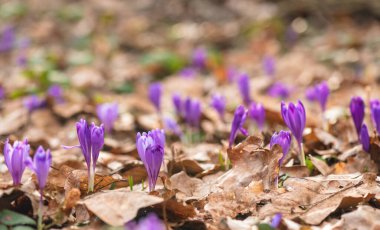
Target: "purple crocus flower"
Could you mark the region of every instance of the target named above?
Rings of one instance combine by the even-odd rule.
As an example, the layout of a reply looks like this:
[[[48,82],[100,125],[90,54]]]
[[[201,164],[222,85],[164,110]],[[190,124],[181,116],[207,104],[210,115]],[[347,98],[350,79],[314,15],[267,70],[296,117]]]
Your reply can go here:
[[[118,116],[118,104],[116,103],[105,103],[97,106],[97,113],[98,117],[100,120],[104,125],[105,132],[110,133]]]
[[[277,215],[276,213],[272,220],[271,225],[272,228],[277,229],[279,226],[281,222],[282,216],[282,214],[281,213],[277,213]]]
[[[164,124],[165,130],[168,130],[175,135],[176,135],[180,137],[181,137],[183,133],[182,132],[180,127],[175,120],[174,120],[170,118],[164,118]]]
[[[365,124],[363,124],[360,131],[360,140],[364,151],[369,152],[370,148],[370,139],[367,127]]]
[[[237,135],[237,132],[240,131],[243,135],[247,136],[248,134],[248,133],[243,127],[247,114],[247,112],[244,107],[245,106],[240,105],[235,111],[234,116],[232,123],[230,135],[229,140],[229,147],[231,147],[235,140]]]
[[[33,160],[28,156],[29,157],[25,160],[26,166],[27,166],[36,174],[39,186],[41,192],[44,188],[46,184],[50,167],[52,162],[52,156],[49,149],[45,151],[42,146],[39,146],[34,156]]]
[[[138,222],[138,223],[134,221],[128,222],[125,226],[125,230],[165,230],[166,228],[162,221],[154,214],[152,213],[150,213],[143,219]]]
[[[181,96],[178,94],[173,94],[172,99],[175,110],[176,113],[178,117],[183,117],[183,102]]]
[[[64,102],[63,94],[63,90],[61,86],[57,84],[52,84],[47,91],[48,96],[52,97],[55,101],[55,102],[60,103]]]
[[[199,101],[195,99],[187,98],[184,103],[184,114],[186,122],[190,127],[198,128],[199,126],[201,115],[201,106]]]
[[[12,177],[14,186],[15,185],[19,185],[21,182],[22,175],[24,171],[26,166],[25,161],[29,155],[30,147],[26,139],[23,142],[19,141],[14,141],[13,146],[9,144],[8,138],[5,142],[4,147],[4,157],[5,163]]]
[[[228,67],[226,71],[227,78],[228,82],[233,82],[235,79],[237,75],[238,77],[238,72],[236,68],[232,67]]]
[[[45,101],[37,96],[38,95],[33,95],[29,96],[23,100],[24,107],[30,112],[36,110],[45,106]]]
[[[262,62],[263,68],[263,69],[266,75],[270,76],[274,76],[275,74],[275,63],[276,65],[275,60],[272,56],[265,56],[263,59],[263,64]]]
[[[259,129],[262,130],[265,122],[265,111],[263,105],[260,103],[258,103],[252,102],[249,108],[248,113],[251,119],[255,121]]]
[[[238,87],[240,92],[243,99],[243,103],[246,105],[249,105],[251,101],[250,94],[250,88],[249,77],[247,74],[243,73],[244,74],[241,74],[238,80]]]
[[[149,90],[148,92],[149,98],[152,103],[155,107],[158,112],[160,112],[161,108],[161,100],[162,90],[162,86],[160,83],[156,82],[157,83],[153,83],[149,86]]]
[[[215,94],[212,96],[211,105],[218,113],[221,120],[224,120],[224,115],[226,107],[226,99],[223,95],[217,94]]]
[[[0,100],[3,100],[5,97],[5,90],[1,85],[0,87]]]
[[[192,78],[196,76],[197,72],[195,68],[191,67],[187,67],[183,69],[179,72],[180,76],[184,77],[185,78]]]
[[[306,115],[304,107],[301,101],[297,101],[299,102],[297,104],[289,103],[288,108],[284,102],[281,103],[281,114],[284,121],[287,126],[291,131],[293,135],[296,139],[299,144],[303,143],[302,142],[302,137],[306,122]]]
[[[91,192],[94,190],[94,184],[96,163],[99,156],[101,150],[104,144],[104,128],[103,124],[97,127],[93,122],[90,127],[85,120],[81,119],[80,121],[76,123],[77,134],[78,138],[80,144],[76,146],[67,147],[69,146],[63,146],[67,149],[77,147],[81,148],[83,155],[85,159],[88,171],[88,191]]]
[[[165,142],[165,135],[163,130],[156,129],[151,131],[147,133],[137,133],[136,144],[139,156],[143,163],[146,169],[148,175],[149,187],[149,191],[153,191],[155,187],[161,165],[163,161]]]
[[[359,138],[360,134],[360,130],[362,126],[364,120],[365,110],[365,105],[363,99],[360,97],[353,97],[350,102],[350,110],[354,124]]]
[[[306,98],[310,101],[318,101],[321,107],[322,111],[325,111],[326,107],[327,100],[330,92],[329,88],[326,82],[321,82],[323,83],[318,84],[313,87],[308,88],[306,91]]]
[[[269,96],[284,99],[288,98],[291,92],[290,88],[283,84],[279,82],[276,82],[269,88],[267,92]]]
[[[207,52],[204,48],[200,47],[196,49],[195,49],[192,55],[191,62],[192,66],[193,66],[199,69],[202,69],[206,67],[207,57]]]
[[[371,117],[374,124],[376,128],[377,133],[380,134],[380,101],[378,100],[371,100],[370,103]]]
[[[279,165],[281,166],[283,161],[288,153],[290,148],[291,140],[291,136],[290,132],[281,130],[280,132],[275,132],[272,136],[270,142],[270,148],[271,148],[276,144],[280,145],[282,149],[283,155],[281,159],[279,161]]]
[[[0,52],[6,52],[14,48],[15,44],[16,38],[14,30],[14,27],[10,26],[7,26],[3,31],[0,40]]]

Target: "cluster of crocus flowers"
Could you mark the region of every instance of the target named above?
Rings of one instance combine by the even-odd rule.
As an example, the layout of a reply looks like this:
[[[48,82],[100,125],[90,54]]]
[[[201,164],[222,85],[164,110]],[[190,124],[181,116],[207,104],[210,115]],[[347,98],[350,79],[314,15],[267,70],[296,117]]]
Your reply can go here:
[[[328,86],[326,82],[323,82],[307,89],[306,92],[306,98],[310,101],[315,101],[319,103],[322,111],[323,112],[325,111],[328,98],[330,91]]]
[[[116,103],[104,103],[97,106],[97,115],[99,119],[104,126],[104,129],[106,133],[110,133],[112,130],[114,126],[114,124],[118,117],[118,104]]]
[[[283,161],[288,153],[290,148],[291,142],[291,136],[290,132],[281,130],[280,132],[277,132],[272,135],[270,142],[270,148],[277,144],[277,145],[281,146],[283,155],[281,159],[279,161],[279,165],[281,166]]]
[[[34,156],[33,160],[28,156],[25,163],[36,175],[39,187],[40,193],[40,198],[38,214],[38,229],[43,229],[42,224],[42,213],[43,201],[42,203],[43,195],[43,190],[46,185],[49,172],[51,164],[52,164],[52,157],[49,149],[45,151],[41,145],[37,150]]]
[[[157,181],[161,166],[163,162],[165,143],[165,135],[163,130],[156,129],[151,131],[147,133],[137,133],[136,144],[139,156],[143,163],[146,169],[148,176],[149,187],[149,191],[153,191],[155,187]]]
[[[275,59],[271,56],[267,55],[265,56],[264,57],[262,63],[263,69],[266,75],[269,76],[273,77],[275,74],[276,68],[275,64],[276,66]]]
[[[94,187],[95,173],[96,163],[100,153],[100,151],[103,147],[104,143],[104,128],[103,124],[99,126],[97,126],[93,123],[90,125],[87,124],[86,120],[82,119],[76,123],[77,134],[80,145],[68,147],[66,145],[65,148],[79,147],[81,150],[85,160],[87,166],[88,174],[88,192],[94,192]]]
[[[283,101],[281,104],[281,113],[283,120],[287,126],[291,131],[293,135],[297,141],[299,149],[301,165],[305,166],[306,165],[305,160],[305,155],[304,153],[302,141],[303,133],[306,123],[306,113],[303,105],[301,101],[297,101],[299,102],[297,104],[289,103],[288,107]]]
[[[252,102],[249,107],[248,113],[250,118],[256,122],[258,128],[262,131],[265,123],[265,110],[262,104],[260,103],[258,103]]]
[[[248,134],[248,133],[244,128],[243,126],[246,119],[247,113],[246,108],[245,110],[244,106],[240,105],[235,111],[234,116],[232,123],[230,135],[229,140],[229,148],[231,148],[234,142],[239,130],[243,135],[247,136]]]
[[[364,119],[365,113],[365,105],[363,99],[360,97],[353,97],[350,102],[350,110],[351,114],[358,137],[360,140],[360,133]]]
[[[277,82],[272,85],[272,86],[268,88],[267,93],[269,96],[279,98],[284,99],[288,98],[291,92],[291,89],[287,86],[280,82]]]
[[[217,112],[219,116],[222,121],[224,120],[224,115],[226,108],[226,99],[223,95],[219,94],[213,94],[212,97],[211,101],[211,105]]]
[[[21,183],[21,179],[26,166],[25,162],[29,156],[30,149],[30,145],[28,143],[26,139],[23,141],[14,141],[13,146],[10,144],[8,138],[5,142],[4,147],[4,157],[5,163],[12,177],[14,186],[15,185],[20,185]]]
[[[244,73],[240,75],[237,80],[238,87],[242,97],[243,101],[243,102],[245,105],[249,105],[251,103],[250,90],[250,85],[249,78],[248,74]]]
[[[151,102],[154,106],[159,114],[161,110],[161,103],[162,87],[161,83],[155,82],[157,83],[154,83],[150,84],[148,91],[148,96]]]

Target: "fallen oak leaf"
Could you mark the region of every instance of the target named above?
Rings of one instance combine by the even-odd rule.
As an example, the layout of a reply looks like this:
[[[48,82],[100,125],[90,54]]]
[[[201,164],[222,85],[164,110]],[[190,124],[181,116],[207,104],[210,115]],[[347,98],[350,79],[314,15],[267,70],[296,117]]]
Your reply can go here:
[[[147,194],[143,192],[129,191],[129,189],[123,188],[122,189],[112,190],[105,191],[94,194],[86,198],[83,202],[88,209],[102,220],[108,224],[114,226],[122,226],[127,222],[135,218],[137,214],[139,209],[151,206],[163,202],[163,198],[158,197]]]

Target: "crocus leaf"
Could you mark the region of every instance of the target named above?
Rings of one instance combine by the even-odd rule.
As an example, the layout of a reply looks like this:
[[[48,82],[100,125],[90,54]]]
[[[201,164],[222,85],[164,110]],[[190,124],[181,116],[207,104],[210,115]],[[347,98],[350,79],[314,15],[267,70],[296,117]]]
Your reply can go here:
[[[36,225],[35,220],[29,217],[9,210],[4,210],[0,212],[0,223],[10,226],[21,225]]]

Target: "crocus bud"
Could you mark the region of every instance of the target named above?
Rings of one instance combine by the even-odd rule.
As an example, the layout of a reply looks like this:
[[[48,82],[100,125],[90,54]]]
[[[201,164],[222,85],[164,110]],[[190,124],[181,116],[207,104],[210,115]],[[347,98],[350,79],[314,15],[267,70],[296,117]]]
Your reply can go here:
[[[52,97],[55,101],[55,102],[59,103],[62,103],[64,101],[63,94],[63,90],[61,86],[59,85],[55,84],[50,86],[47,92],[48,96]]]
[[[207,57],[207,52],[204,48],[200,47],[196,49],[195,49],[192,55],[191,62],[193,67],[195,67],[199,69],[202,69],[206,67]]]
[[[104,142],[104,128],[103,124],[97,127],[93,122],[91,126],[87,124],[86,120],[82,119],[76,123],[77,134],[81,149],[87,165],[89,182],[88,183],[88,189],[91,193],[94,188],[94,183],[96,163],[101,149],[102,149]]]
[[[242,134],[247,136],[248,134],[248,133],[243,127],[247,114],[247,112],[244,107],[245,106],[240,105],[235,111],[234,116],[232,123],[230,135],[229,140],[229,147],[231,147],[235,140],[237,135],[237,133],[239,130]]]
[[[158,176],[163,159],[164,155],[165,139],[165,135],[163,130],[156,129],[151,131],[147,133],[137,133],[136,142],[136,146],[141,160],[142,160],[147,172],[148,176],[149,187],[149,191],[153,191],[155,187]]]
[[[370,104],[371,116],[373,122],[375,126],[377,133],[380,134],[380,101],[378,100],[371,100]]]
[[[23,100],[24,107],[30,112],[36,110],[45,106],[45,101],[41,99],[37,96],[35,95],[31,95]]]
[[[282,158],[279,161],[279,165],[281,166],[283,161],[288,153],[290,148],[291,142],[291,136],[290,132],[281,130],[280,132],[277,132],[272,135],[270,142],[270,148],[271,148],[276,144],[280,145],[282,149],[283,154]]]
[[[299,145],[301,145],[303,132],[306,124],[306,115],[304,107],[301,101],[297,101],[299,102],[297,104],[289,103],[288,107],[283,101],[281,104],[281,113],[283,120],[287,126],[291,131],[293,135],[296,139]]]
[[[326,108],[326,105],[330,91],[329,92],[329,88],[326,82],[321,82],[323,83],[318,84],[313,87],[308,88],[306,91],[306,98],[310,101],[318,101],[323,112]]]
[[[138,222],[134,221],[131,221],[126,224],[125,225],[125,230],[165,230],[166,228],[162,221],[153,213],[149,213],[146,217]]]
[[[250,86],[249,77],[248,75],[244,73],[243,75],[242,73],[238,79],[238,87],[242,97],[243,101],[243,102],[245,105],[249,105],[251,101],[250,94]]]
[[[14,186],[15,185],[19,185],[21,182],[22,175],[24,171],[26,166],[25,161],[29,156],[30,147],[25,138],[24,142],[19,141],[15,141],[13,144],[13,148],[9,143],[9,142],[8,138],[5,142],[4,147],[4,157],[5,163],[12,177]]]
[[[149,93],[148,91],[149,97],[149,98],[152,103],[155,107],[158,112],[160,112],[161,108],[161,101],[162,89],[162,85],[159,83],[152,83],[149,87]]]
[[[367,127],[365,124],[363,124],[360,131],[360,141],[362,145],[364,151],[369,152],[370,148],[370,139]]]
[[[104,125],[105,132],[110,133],[113,128],[115,122],[118,116],[118,104],[116,103],[105,103],[97,106],[97,114],[99,119]]]
[[[164,124],[165,130],[167,130],[173,134],[178,136],[181,137],[183,133],[182,132],[180,127],[175,120],[174,120],[170,118],[165,118],[164,120]]]
[[[183,117],[183,112],[184,114],[183,107],[183,102],[180,95],[177,94],[173,94],[172,96],[172,100],[175,110],[176,113],[178,117]]]
[[[187,98],[184,103],[184,114],[186,122],[190,127],[198,128],[200,123],[201,113],[201,106],[199,101],[195,99]]]
[[[248,113],[251,119],[255,121],[259,129],[262,130],[264,126],[265,120],[265,111],[263,105],[260,103],[258,103],[252,102],[249,108]]]
[[[277,229],[279,226],[281,222],[282,216],[282,214],[280,213],[276,213],[278,214],[275,214],[271,222],[271,226],[273,229]]]
[[[284,99],[288,98],[291,92],[291,90],[285,85],[279,82],[276,82],[269,88],[267,92],[269,96]]]
[[[360,97],[354,97],[351,99],[350,106],[350,110],[352,117],[358,136],[360,135],[360,130],[364,120],[365,106],[363,99]]]
[[[28,167],[36,174],[40,191],[42,191],[44,188],[46,184],[51,164],[52,164],[52,156],[49,149],[45,151],[42,146],[39,146],[34,156],[33,161],[28,155],[28,157],[25,162]]]
[[[226,107],[226,99],[223,95],[217,94],[215,94],[212,96],[211,105],[218,113],[221,120],[224,120],[224,115]]]
[[[263,68],[263,69],[266,75],[269,76],[274,76],[275,74],[275,64],[276,66],[275,59],[271,56],[265,56],[263,59],[263,64],[262,62]]]

